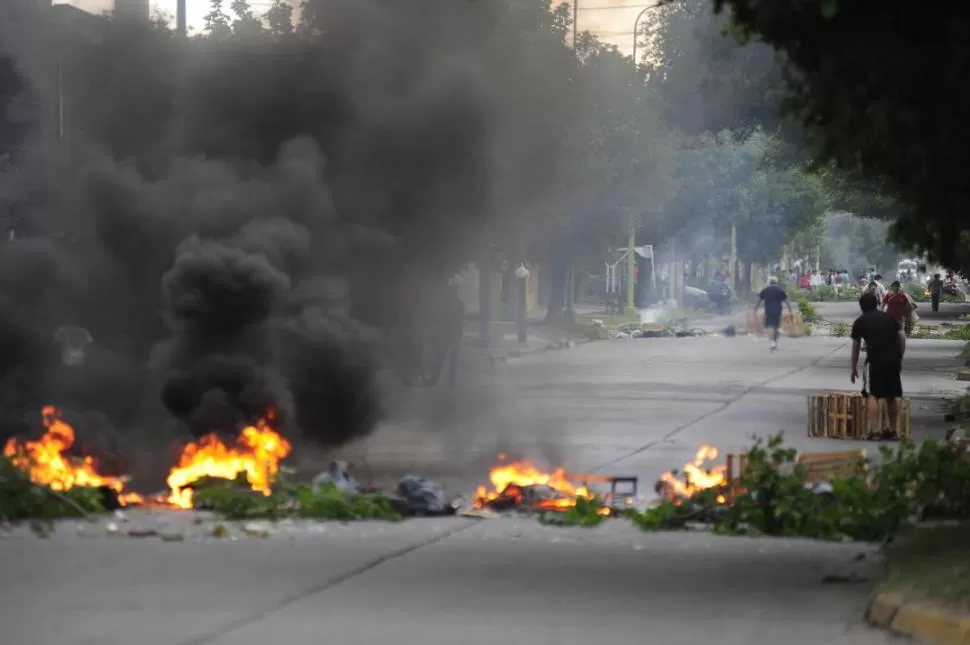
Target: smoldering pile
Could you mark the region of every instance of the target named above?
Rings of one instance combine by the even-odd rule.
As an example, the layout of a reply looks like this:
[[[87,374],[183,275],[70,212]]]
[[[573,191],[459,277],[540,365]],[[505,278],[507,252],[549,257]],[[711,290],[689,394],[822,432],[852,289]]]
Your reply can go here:
[[[380,376],[392,325],[413,308],[411,286],[446,276],[471,257],[486,220],[499,214],[515,217],[515,206],[537,193],[554,168],[557,94],[543,67],[563,47],[550,41],[536,45],[535,24],[517,24],[514,4],[426,2],[429,13],[375,0],[370,3],[323,3],[319,15],[340,26],[316,43],[302,38],[186,43],[131,25],[107,25],[96,49],[86,51],[92,81],[105,91],[86,95],[76,113],[86,136],[54,156],[46,145],[27,149],[24,162],[0,178],[0,210],[14,239],[0,245],[2,261],[21,282],[0,282],[0,326],[32,341],[5,355],[0,377],[4,409],[26,414],[57,397],[44,370],[57,362],[45,340],[64,324],[86,328],[102,351],[125,359],[125,370],[114,370],[117,361],[87,361],[73,368],[71,396],[77,408],[108,410],[124,388],[137,387],[144,399],[160,395],[167,409],[197,433],[234,429],[274,410],[281,429],[300,429],[317,442],[334,446],[371,431],[382,415]],[[33,69],[37,51],[11,51],[29,82],[48,88]],[[194,60],[182,75],[159,72],[159,60]]]

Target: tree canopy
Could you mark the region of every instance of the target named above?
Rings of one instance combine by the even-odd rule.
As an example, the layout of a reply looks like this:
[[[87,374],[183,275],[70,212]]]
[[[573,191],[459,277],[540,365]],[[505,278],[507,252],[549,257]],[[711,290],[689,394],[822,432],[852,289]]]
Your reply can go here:
[[[816,0],[794,3],[783,0],[714,0],[717,10],[729,9],[734,22],[752,40],[766,43],[783,52],[786,63],[785,111],[806,125],[814,159],[821,164],[831,160],[847,171],[859,174],[899,201],[892,233],[896,241],[928,251],[934,258],[951,267],[967,266],[961,232],[969,226],[965,207],[970,200],[970,186],[963,175],[970,142],[966,115],[970,106],[970,92],[962,81],[970,71],[970,18],[952,8],[929,11],[915,10],[911,4],[898,1],[877,4]]]

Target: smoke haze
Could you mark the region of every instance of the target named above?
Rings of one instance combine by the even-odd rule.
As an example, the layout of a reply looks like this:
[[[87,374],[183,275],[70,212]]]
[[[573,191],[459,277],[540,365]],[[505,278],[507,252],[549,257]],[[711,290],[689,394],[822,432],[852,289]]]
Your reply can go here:
[[[70,104],[69,146],[50,147],[50,129],[40,128],[20,164],[0,178],[0,207],[15,238],[0,246],[4,363],[0,376],[7,433],[51,399],[109,418],[113,424],[157,424],[158,401],[196,435],[215,430],[229,433],[274,409],[285,432],[302,433],[320,446],[336,446],[371,432],[384,413],[384,375],[392,332],[414,314],[417,286],[441,282],[475,255],[484,231],[540,195],[555,172],[557,98],[564,90],[545,69],[562,61],[566,51],[541,21],[545,14],[513,2],[407,2],[312,2],[306,20],[328,28],[316,37],[255,35],[224,42],[179,40],[143,25],[105,24],[98,27],[101,45],[73,44],[88,89]],[[7,38],[11,33],[47,33],[52,23],[26,0],[7,5],[0,20],[1,47],[50,111],[50,59],[43,55],[43,38]],[[62,324],[86,327],[96,342],[82,368],[57,370],[53,333]]]

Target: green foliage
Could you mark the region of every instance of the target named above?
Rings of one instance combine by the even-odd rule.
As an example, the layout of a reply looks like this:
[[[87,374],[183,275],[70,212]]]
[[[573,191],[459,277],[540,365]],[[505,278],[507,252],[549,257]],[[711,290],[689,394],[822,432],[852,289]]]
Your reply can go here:
[[[677,174],[678,191],[665,208],[664,229],[653,232],[655,239],[681,235],[680,243],[699,255],[722,257],[730,252],[730,237],[732,226],[736,230],[738,257],[744,264],[774,262],[783,247],[804,232],[818,227],[830,201],[829,190],[820,176],[812,174],[804,163],[790,160],[786,144],[761,130],[756,129],[741,135],[730,132],[693,137],[686,140],[680,153]],[[706,245],[698,242],[698,237],[707,241]]]
[[[656,531],[679,530],[686,528],[687,521],[694,517],[693,511],[689,506],[668,501],[663,501],[659,505],[641,512],[634,510],[629,511],[627,515],[635,525],[645,531]]]
[[[562,526],[594,527],[602,523],[606,517],[599,512],[603,504],[595,497],[587,498],[579,497],[574,506],[564,511],[550,511],[540,514],[538,519],[541,523],[549,525]]]
[[[808,299],[800,296],[796,302],[798,310],[804,322],[809,323],[817,322],[820,318],[820,317],[816,309]]]
[[[360,494],[341,491],[332,483],[323,485],[315,491],[309,486],[293,484],[285,480],[274,486],[272,494],[267,496],[252,491],[236,482],[224,480],[220,483],[214,482],[197,490],[194,498],[196,507],[211,510],[230,519],[238,520],[251,519],[278,519],[282,517],[291,516],[325,520],[382,520],[395,521],[401,519],[401,515],[394,509],[389,498],[378,494]]]
[[[847,337],[850,333],[851,328],[850,325],[844,322],[839,322],[832,326],[832,336],[839,337]]]
[[[903,291],[912,298],[915,302],[929,302],[930,298],[926,293],[926,288],[924,285],[916,283],[906,283],[901,286]]]
[[[955,340],[970,341],[970,325],[960,325],[948,329],[939,336],[939,338],[947,340]]]
[[[740,476],[738,484],[743,493],[735,497],[722,521],[718,523],[720,530],[727,532],[774,535],[805,535],[813,537],[829,537],[819,523],[819,497],[806,488],[803,471],[793,466],[797,451],[783,446],[781,435],[769,438],[765,444],[760,439],[747,453],[745,470]]]
[[[970,94],[964,87],[942,93],[957,78],[966,78],[970,72],[970,59],[965,55],[970,18],[953,5],[934,12],[915,12],[904,2],[883,3],[877,12],[863,3],[840,2],[834,12],[831,0],[812,0],[796,3],[779,0],[714,0],[718,10],[729,6],[734,22],[746,37],[755,37],[782,52],[790,73],[786,74],[786,109],[806,125],[816,161],[822,164],[832,161],[874,183],[883,194],[896,196],[901,204],[893,229],[894,238],[907,246],[922,247],[943,264],[954,268],[967,266],[968,257],[966,204],[970,202],[970,187],[963,173],[967,151],[965,131]],[[924,43],[932,35],[933,47],[927,48]]]
[[[912,519],[970,517],[970,463],[957,451],[935,441],[926,441],[918,446],[904,441],[895,449],[881,447],[881,462],[870,464],[871,475],[865,475],[860,463],[859,474],[830,478],[831,493],[817,493],[807,486],[804,470],[796,462],[796,452],[784,445],[781,434],[764,441],[758,440],[746,454],[745,469],[731,490],[708,490],[680,503],[667,502],[643,513],[630,513],[631,520],[645,530],[666,530],[683,528],[688,521],[708,522],[717,533],[731,534],[798,536],[822,539],[884,540]],[[722,493],[731,495],[730,505],[719,507],[715,498]]]
[[[339,520],[356,520],[363,519],[395,521],[401,519],[400,514],[395,510],[386,496],[375,494],[350,494],[340,490],[333,484],[325,484],[316,491],[306,488],[300,491],[296,499],[298,515],[305,518]]]
[[[813,302],[831,302],[850,301],[857,300],[861,294],[861,290],[853,286],[848,287],[844,286],[840,289],[827,285],[822,285],[804,293],[803,297]]]
[[[660,97],[664,120],[680,131],[692,134],[727,130],[743,132],[759,126],[776,124],[782,83],[781,70],[770,47],[756,42],[745,48],[738,47],[728,33],[729,23],[722,17],[713,15],[708,0],[681,0],[668,3],[658,10],[647,14],[653,19],[642,21],[643,54],[636,63],[644,66],[648,73],[648,86]]]
[[[0,457],[0,522],[16,522],[28,520],[43,523],[57,518],[82,517],[86,514],[96,514],[105,512],[103,492],[96,488],[75,487],[66,491],[53,491],[46,487],[34,484],[5,457]]]

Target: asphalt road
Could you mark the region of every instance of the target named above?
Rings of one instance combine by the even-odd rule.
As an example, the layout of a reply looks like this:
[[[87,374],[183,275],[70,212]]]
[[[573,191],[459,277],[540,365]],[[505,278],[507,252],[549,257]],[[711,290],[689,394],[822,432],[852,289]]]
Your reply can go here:
[[[832,644],[873,645],[895,641],[861,624],[869,584],[825,584],[826,576],[871,575],[872,549],[860,545],[717,537],[705,534],[644,534],[621,520],[593,529],[556,529],[525,520],[472,520],[453,518],[395,524],[330,524],[313,531],[276,531],[268,538],[186,540],[179,542],[79,534],[70,523],[44,541],[22,531],[0,540],[0,622],[3,645],[253,645],[276,641],[287,644],[493,644],[497,641],[566,645],[596,642],[662,645]],[[346,451],[361,477],[390,478],[406,470],[434,476],[457,490],[468,491],[486,478],[487,467],[498,450],[580,470],[639,475],[648,484],[664,470],[684,464],[704,442],[729,451],[744,448],[750,435],[783,431],[800,450],[844,449],[847,443],[807,439],[804,426],[805,395],[811,391],[848,389],[848,342],[834,338],[785,339],[774,354],[763,339],[706,337],[603,342],[526,357],[494,370],[476,369],[458,391],[420,391],[395,403],[395,420],[366,443]],[[914,426],[918,435],[943,434],[939,397],[961,389],[946,370],[959,343],[916,340],[909,345],[903,385],[914,400]]]

